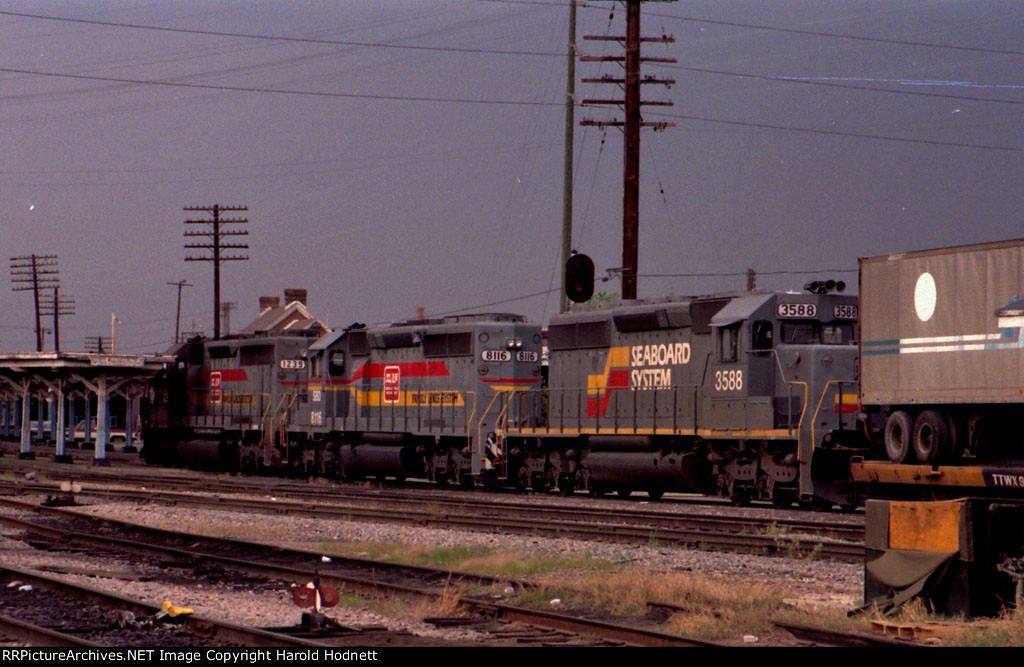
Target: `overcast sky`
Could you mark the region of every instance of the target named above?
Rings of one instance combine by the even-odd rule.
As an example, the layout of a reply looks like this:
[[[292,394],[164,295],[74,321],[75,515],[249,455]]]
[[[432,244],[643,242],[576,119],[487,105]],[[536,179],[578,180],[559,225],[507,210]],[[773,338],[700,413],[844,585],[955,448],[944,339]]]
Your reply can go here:
[[[230,322],[236,331],[255,317],[258,297],[297,287],[309,289],[309,308],[332,326],[411,318],[419,305],[434,314],[470,309],[520,312],[542,322],[557,310],[557,294],[485,305],[558,288],[568,8],[564,0],[400,0],[248,3],[213,0],[0,2],[0,238],[6,255],[58,254],[62,293],[75,298],[77,314],[61,320],[63,349],[83,349],[86,336],[110,336],[110,313],[118,316],[118,352],[162,351],[173,339],[177,281],[185,279],[182,328],[212,330],[212,264],[185,261],[186,205],[248,205],[248,260],[223,265],[222,299],[238,303]],[[645,55],[677,58],[676,65],[645,66],[644,73],[677,80],[673,87],[644,86],[645,99],[673,100],[673,108],[648,107],[646,120],[676,122],[674,129],[642,134],[639,296],[706,293],[743,287],[744,277],[665,278],[658,275],[760,272],[758,287],[799,288],[812,277],[795,271],[856,270],[857,257],[1023,236],[1024,5],[1020,2],[944,1],[685,1],[644,5],[644,35],[673,35],[674,45],[645,44]],[[574,247],[593,256],[599,275],[621,264],[622,137],[620,131],[576,127]],[[34,343],[31,293],[11,291],[9,274],[0,295],[0,350],[32,350]],[[579,34],[624,34],[622,5],[593,1],[579,9]],[[617,73],[615,64],[577,63],[577,79]],[[616,53],[617,44],[580,40],[582,53]],[[579,97],[607,97],[619,91],[578,82]],[[614,119],[615,109],[577,108],[577,118]],[[827,274],[855,282],[856,273]],[[597,288],[618,291],[615,280]]]

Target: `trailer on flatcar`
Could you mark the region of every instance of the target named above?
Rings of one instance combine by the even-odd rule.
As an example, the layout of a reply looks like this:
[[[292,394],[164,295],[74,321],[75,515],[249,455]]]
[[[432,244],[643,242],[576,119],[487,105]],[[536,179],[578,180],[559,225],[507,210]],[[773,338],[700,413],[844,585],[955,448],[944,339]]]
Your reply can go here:
[[[887,461],[857,463],[852,470],[858,482],[895,488],[931,487],[933,495],[962,495],[967,492],[999,495],[1024,491],[1020,429],[1024,391],[1024,239],[861,259],[861,404],[883,415],[878,436],[884,443]]]

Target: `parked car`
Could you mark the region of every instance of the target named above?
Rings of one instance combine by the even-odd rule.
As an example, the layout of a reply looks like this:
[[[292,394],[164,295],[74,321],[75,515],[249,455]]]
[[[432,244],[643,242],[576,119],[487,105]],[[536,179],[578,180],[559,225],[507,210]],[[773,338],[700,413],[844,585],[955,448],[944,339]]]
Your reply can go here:
[[[125,428],[113,427],[110,430],[109,444],[113,447],[121,448],[127,444],[127,433]],[[85,420],[81,420],[76,424],[73,434],[73,440],[78,443],[84,443],[85,439]],[[90,420],[90,442],[94,441],[97,428],[97,420],[94,418]],[[139,443],[140,439],[140,434],[136,430],[133,434],[133,442]]]

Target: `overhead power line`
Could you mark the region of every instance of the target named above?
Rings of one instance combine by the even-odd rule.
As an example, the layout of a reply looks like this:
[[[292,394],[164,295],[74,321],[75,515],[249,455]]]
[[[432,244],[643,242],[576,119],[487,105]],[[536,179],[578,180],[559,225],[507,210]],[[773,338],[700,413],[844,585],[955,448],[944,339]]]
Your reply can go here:
[[[815,80],[784,76],[775,76],[732,72],[705,68],[674,65],[664,65],[664,67],[693,72],[760,80],[809,85],[832,88],[906,95],[950,99],[966,101],[995,103],[999,104],[1024,105],[1024,101],[971,96],[954,95],[916,90],[884,88],[862,84]]]
[[[294,37],[180,28],[63,17],[4,11],[0,11],[0,16],[23,18],[131,29],[206,36],[248,39],[333,46],[349,46],[362,47],[477,54],[564,57],[565,53],[521,50],[502,50],[462,47],[445,47],[395,44],[375,42],[363,42],[314,38]]]
[[[668,19],[698,23],[760,30],[829,38],[850,40],[906,46],[934,48],[1000,55],[1009,55],[1024,56],[1024,51],[966,46],[907,40],[902,40],[809,30],[796,28],[786,28],[709,19],[705,19],[652,12],[648,15]]]
[[[710,118],[706,117],[652,112],[652,115],[736,126],[833,136],[889,141],[916,144],[1010,152],[1024,153],[1024,148],[981,144],[973,144],[962,142],[952,142],[859,133],[784,126],[765,123],[758,123]]]
[[[0,72],[38,76],[142,85],[147,85],[182,88],[254,93],[295,95],[323,97],[401,101],[417,101],[451,103],[462,103],[488,105],[535,106],[563,107],[565,102],[549,102],[514,100],[494,100],[416,96],[359,94],[318,91],[301,91],[259,87],[255,88],[248,87],[138,79],[111,77],[9,68],[0,68]]]
[[[680,21],[785,33],[828,38],[871,42],[904,46],[944,49],[999,55],[1024,55],[1024,51],[967,46],[910,40],[904,40],[811,30],[807,29],[779,27],[676,15],[652,11],[645,14],[649,16]],[[480,0],[487,2],[520,5],[548,6],[554,8],[565,8],[564,2],[536,0]],[[576,4],[579,8],[598,10],[602,12],[608,12],[605,3],[590,4],[582,0]]]
[[[433,317],[440,317],[488,307],[527,299],[562,291],[560,287],[546,290],[526,295],[511,298],[457,309],[441,313],[431,313],[426,316]]]

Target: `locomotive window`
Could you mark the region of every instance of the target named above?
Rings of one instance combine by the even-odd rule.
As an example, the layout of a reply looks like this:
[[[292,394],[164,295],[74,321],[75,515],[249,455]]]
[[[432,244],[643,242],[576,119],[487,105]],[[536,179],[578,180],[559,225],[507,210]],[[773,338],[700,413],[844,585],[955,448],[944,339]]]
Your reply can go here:
[[[189,366],[201,366],[203,363],[203,352],[204,352],[202,343],[193,343],[188,345],[187,352]]]
[[[782,338],[784,343],[793,344],[814,344],[819,342],[817,326],[811,323],[801,324],[785,322],[782,325]]]
[[[711,332],[710,322],[713,316],[719,312],[729,301],[729,299],[716,299],[712,300],[694,302],[690,307],[693,330],[693,334],[704,334]]]
[[[719,342],[718,351],[718,360],[724,362],[733,362],[737,360],[738,356],[739,325],[727,327],[718,327]]]
[[[423,341],[423,354],[427,357],[441,357],[446,356],[446,352],[445,335],[441,334],[439,335],[425,335]]]
[[[229,358],[235,356],[237,350],[225,345],[226,346],[210,346],[208,350],[210,358],[213,359]]]
[[[424,357],[464,356],[472,354],[472,334],[469,332],[459,333],[425,335],[423,341],[423,347]]]
[[[239,360],[241,365],[245,366],[264,365],[272,365],[274,362],[274,347],[269,345],[255,345],[240,348]]]
[[[852,344],[854,341],[853,325],[845,324],[827,324],[822,326],[822,341],[824,344],[839,345]]]
[[[346,334],[349,341],[349,350],[352,355],[357,356],[365,356],[369,354],[369,346],[366,331],[351,331]]]
[[[548,332],[549,349],[556,350],[574,349],[577,347],[576,342],[576,324],[563,324],[561,325],[550,325]]]
[[[665,309],[655,311],[612,316],[616,329],[621,332],[629,332],[662,329],[670,327],[669,315]]]
[[[387,348],[406,347],[412,347],[416,345],[416,339],[412,332],[400,332],[396,333],[385,333],[380,336],[381,343],[381,347]]]
[[[453,356],[468,355],[472,355],[472,335],[469,331],[464,333],[452,333],[447,336],[447,344],[448,354]]]
[[[782,336],[783,342],[791,344],[811,344],[844,345],[851,344],[855,342],[853,325],[842,323],[821,324],[813,323],[801,323],[783,322],[782,327]]]
[[[345,368],[345,354],[344,350],[334,350],[330,352],[329,361],[329,371],[332,376],[337,375],[343,375]]]
[[[598,321],[600,322],[582,323],[578,325],[578,346],[581,348],[587,348],[608,347],[610,344],[610,327],[608,321]]]
[[[752,342],[751,347],[755,350],[768,350],[772,348],[773,342],[773,325],[771,321],[754,321],[752,329]]]

